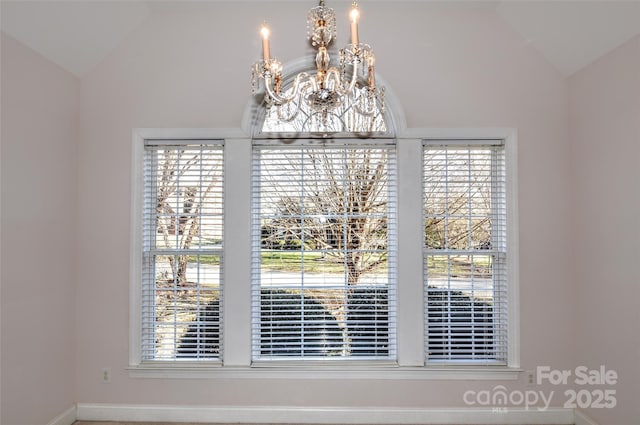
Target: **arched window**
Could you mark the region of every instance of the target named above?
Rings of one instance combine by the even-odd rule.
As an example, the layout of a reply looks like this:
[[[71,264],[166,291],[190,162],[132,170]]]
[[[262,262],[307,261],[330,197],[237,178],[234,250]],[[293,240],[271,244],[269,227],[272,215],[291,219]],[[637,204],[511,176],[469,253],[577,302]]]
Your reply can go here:
[[[302,97],[288,105],[276,106],[267,105],[262,123],[261,132],[266,133],[353,133],[367,135],[385,135],[387,131],[386,121],[384,117],[383,110],[375,100],[368,99],[366,87],[355,88],[355,94],[344,97],[338,106],[328,111],[315,111]]]

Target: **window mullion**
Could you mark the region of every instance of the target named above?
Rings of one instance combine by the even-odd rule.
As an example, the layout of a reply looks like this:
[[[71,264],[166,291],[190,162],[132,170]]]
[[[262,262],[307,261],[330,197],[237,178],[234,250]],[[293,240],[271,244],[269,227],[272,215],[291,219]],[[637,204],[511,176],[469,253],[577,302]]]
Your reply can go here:
[[[426,289],[415,282],[423,282],[423,275],[426,271],[423,258],[424,246],[424,234],[416,229],[424,228],[424,197],[421,185],[415,183],[423,180],[422,139],[405,139],[397,144],[397,182],[390,184],[389,191],[394,185],[397,189],[397,305],[397,357],[400,366],[422,366],[425,362],[424,358],[425,314],[424,310]]]

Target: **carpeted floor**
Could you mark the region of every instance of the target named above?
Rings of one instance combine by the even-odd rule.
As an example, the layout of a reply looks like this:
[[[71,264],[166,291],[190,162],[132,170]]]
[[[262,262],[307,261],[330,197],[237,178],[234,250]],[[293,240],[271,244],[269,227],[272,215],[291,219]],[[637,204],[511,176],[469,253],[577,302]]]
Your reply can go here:
[[[249,424],[227,423],[204,423],[200,422],[196,423],[190,422],[136,422],[128,421],[124,422],[118,421],[80,421],[80,420],[73,423],[73,425],[289,425],[287,424],[270,424],[266,423],[260,424]],[[305,425],[317,425],[315,424],[302,424]]]
[[[179,423],[171,422],[173,423],[161,422],[119,422],[87,421],[77,421],[72,425],[208,425],[205,423],[182,423],[184,422]],[[233,425],[231,424],[214,424],[217,425]]]
[[[119,422],[87,421],[77,421],[72,425],[208,425],[205,423],[182,423],[184,422],[179,423],[171,422],[173,423],[161,422]],[[231,424],[214,424],[217,425],[233,425]]]
[[[72,425],[208,425],[203,423],[178,423],[156,422],[112,422],[90,421],[77,421]],[[216,424],[212,423],[209,425],[239,425],[237,424]],[[281,424],[251,424],[254,425],[283,425]],[[491,425],[490,423],[486,425]]]

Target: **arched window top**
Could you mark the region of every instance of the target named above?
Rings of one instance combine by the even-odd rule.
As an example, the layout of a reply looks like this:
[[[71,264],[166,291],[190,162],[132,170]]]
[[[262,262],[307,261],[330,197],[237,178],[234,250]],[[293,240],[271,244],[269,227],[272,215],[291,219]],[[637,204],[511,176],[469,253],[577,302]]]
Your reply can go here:
[[[302,137],[395,137],[397,116],[403,118],[401,111],[397,110],[395,98],[389,95],[389,90],[386,84],[380,84],[385,88],[383,92],[384,106],[375,98],[367,95],[367,85],[358,83],[352,94],[344,97],[339,101],[338,105],[325,112],[314,110],[304,96],[300,96],[289,104],[280,106],[270,105],[263,101],[257,106],[254,102],[252,133],[253,137],[263,138]],[[286,66],[287,72],[283,82],[283,86],[287,86],[299,72],[308,71],[308,59],[302,59]],[[292,93],[290,88],[282,94],[286,97]],[[382,78],[376,76],[376,80],[382,82]]]
[[[326,111],[315,111],[303,97],[293,101],[289,105],[275,106],[267,106],[262,121],[261,133],[341,133],[374,134],[387,135],[386,121],[383,112],[384,110],[375,99],[368,99],[367,87],[356,87],[353,94],[344,97],[336,107]],[[285,92],[285,96],[291,94]]]

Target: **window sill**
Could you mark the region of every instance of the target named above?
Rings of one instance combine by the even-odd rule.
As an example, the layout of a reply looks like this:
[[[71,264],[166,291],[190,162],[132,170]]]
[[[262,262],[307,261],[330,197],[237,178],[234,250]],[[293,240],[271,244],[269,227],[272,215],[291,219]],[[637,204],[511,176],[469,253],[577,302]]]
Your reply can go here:
[[[224,366],[220,363],[211,362],[206,364],[161,364],[132,366],[128,368],[129,376],[133,378],[188,379],[328,379],[334,380],[338,379],[347,380],[351,379],[390,380],[517,380],[522,370],[503,366],[401,366],[389,364],[374,365],[370,364],[323,365],[288,365],[280,364],[245,366]]]

